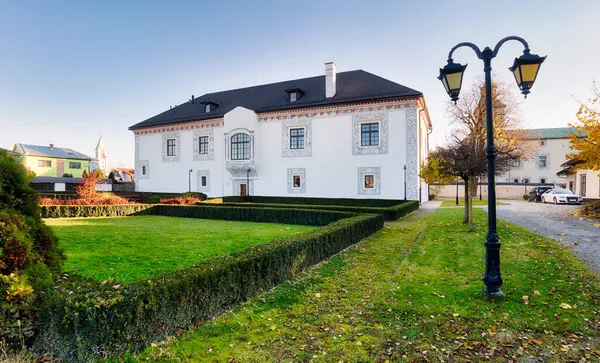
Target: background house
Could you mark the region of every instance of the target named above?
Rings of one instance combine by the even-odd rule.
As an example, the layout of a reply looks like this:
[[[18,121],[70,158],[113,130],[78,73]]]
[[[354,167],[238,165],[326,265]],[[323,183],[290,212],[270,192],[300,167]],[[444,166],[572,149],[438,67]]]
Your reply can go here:
[[[600,170],[582,169],[577,170],[575,166],[582,163],[582,161],[575,159],[571,159],[560,165],[563,169],[556,174],[564,178],[565,178],[567,188],[573,192],[587,199],[600,199]]]
[[[65,174],[70,174],[74,177],[81,177],[84,170],[90,172],[90,163],[92,158],[86,155],[68,148],[63,148],[55,147],[52,143],[48,146],[43,146],[16,143],[12,151],[21,154],[15,158],[20,163],[33,172],[39,177],[61,177]]]
[[[130,127],[135,135],[135,177],[137,190],[155,192],[202,191],[210,196],[243,195],[372,198],[428,200],[428,187],[418,176],[420,166],[429,153],[428,136],[432,128],[422,93],[361,70],[337,73],[335,63],[326,63],[324,75],[203,95]]]

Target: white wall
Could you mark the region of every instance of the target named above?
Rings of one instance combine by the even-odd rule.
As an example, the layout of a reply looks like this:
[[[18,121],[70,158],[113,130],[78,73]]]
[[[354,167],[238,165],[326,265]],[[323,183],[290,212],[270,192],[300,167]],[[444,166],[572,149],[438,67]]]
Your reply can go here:
[[[590,198],[595,199],[600,198],[600,171],[587,169],[585,170],[578,170],[574,173],[568,175],[572,178],[568,178],[569,181],[574,179],[575,188],[574,193],[581,196],[582,185],[581,180],[581,176],[584,175],[586,176],[585,198]],[[568,183],[567,186],[568,189]]]
[[[387,110],[388,138],[388,150],[386,154],[366,155],[353,155],[352,133],[353,113],[326,117],[315,117],[310,120],[312,129],[312,156],[283,157],[283,120],[258,121],[257,113],[240,107],[226,114],[221,126],[211,128],[214,133],[214,160],[194,161],[194,130],[167,131],[171,133],[179,132],[180,148],[179,161],[163,161],[163,132],[136,134],[136,187],[138,191],[159,192],[183,192],[188,190],[188,170],[194,169],[191,177],[192,191],[198,191],[197,170],[210,170],[210,190],[205,192],[211,197],[233,195],[234,179],[245,183],[245,175],[234,177],[227,168],[226,149],[226,139],[231,138],[233,129],[246,129],[254,133],[254,159],[250,161],[252,170],[251,177],[251,195],[278,196],[404,199],[404,167],[407,153],[406,126],[406,108]],[[381,167],[380,194],[376,195],[358,194],[358,169],[362,167]],[[306,169],[305,193],[288,193],[288,168]],[[409,188],[421,188],[421,201],[427,201],[427,187],[418,177],[407,181]],[[418,142],[419,156],[427,156],[427,129],[424,129]],[[148,178],[140,178],[140,163],[143,159],[148,162]],[[425,127],[425,120],[419,117],[419,127]]]
[[[570,153],[569,146],[570,144],[569,139],[546,139],[544,147],[540,144],[541,140],[531,140],[526,142],[528,146],[533,151],[530,160],[522,160],[520,166],[511,168],[511,170],[502,176],[496,178],[496,182],[514,182],[514,179],[518,179],[520,183],[523,178],[528,178],[530,183],[541,183],[542,178],[546,179],[545,183],[563,184],[565,179],[557,176],[556,173],[562,169],[560,165],[566,162],[566,154]],[[540,168],[538,164],[538,156],[547,156],[547,168]]]
[[[515,199],[522,200],[524,194],[526,194],[536,185],[528,184],[518,184],[516,185],[496,185],[495,191],[496,191],[496,199]],[[441,198],[455,198],[457,190],[455,185],[448,185],[443,188],[437,196]],[[488,189],[486,184],[481,184],[481,192],[483,199],[487,199],[487,191]],[[458,191],[459,198],[464,198],[464,185],[459,184]],[[479,199],[480,189],[478,186],[476,199]],[[555,187],[560,188],[557,184]]]

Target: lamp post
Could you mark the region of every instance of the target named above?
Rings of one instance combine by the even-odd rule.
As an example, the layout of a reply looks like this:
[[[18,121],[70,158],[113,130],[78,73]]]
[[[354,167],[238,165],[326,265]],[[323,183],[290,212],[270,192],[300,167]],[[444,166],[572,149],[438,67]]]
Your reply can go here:
[[[479,181],[479,199],[481,202],[482,198],[482,184],[480,179]]]
[[[503,297],[504,295],[500,288],[502,281],[500,269],[500,246],[496,226],[495,164],[494,166],[496,150],[494,142],[492,103],[491,60],[496,57],[501,46],[507,41],[515,40],[521,43],[524,47],[523,55],[515,59],[513,65],[509,69],[513,74],[518,87],[526,98],[536,79],[540,67],[546,58],[531,53],[527,42],[522,38],[515,36],[509,36],[499,41],[493,50],[488,46],[482,51],[475,44],[468,42],[459,43],[451,49],[448,55],[447,65],[440,69],[439,77],[452,101],[457,102],[461,87],[464,72],[467,66],[453,62],[452,56],[455,50],[464,46],[471,48],[484,63],[486,111],[486,133],[487,139],[486,152],[488,164],[487,172],[488,194],[488,231],[484,245],[486,249],[486,268],[483,280],[485,287],[484,291],[488,296]]]
[[[246,196],[246,201],[249,202],[250,200],[250,186],[249,179],[251,170],[249,167],[247,170],[247,182],[246,187],[247,185]]]
[[[191,192],[191,175],[193,171],[193,169],[189,169],[188,176],[188,188],[189,190],[187,191]]]

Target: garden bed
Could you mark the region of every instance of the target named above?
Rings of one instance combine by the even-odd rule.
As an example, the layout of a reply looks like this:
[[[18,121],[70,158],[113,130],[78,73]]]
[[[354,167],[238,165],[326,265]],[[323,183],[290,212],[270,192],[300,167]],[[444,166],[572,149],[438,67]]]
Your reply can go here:
[[[52,227],[67,255],[64,271],[70,274],[75,273],[102,281],[111,278],[120,283],[130,283],[136,280],[149,278],[162,273],[174,271],[209,259],[238,251],[248,247],[270,242],[275,239],[289,237],[316,229],[310,226],[197,219],[167,217],[150,215],[146,216],[107,218],[75,218],[47,219],[46,224]]]
[[[75,274],[65,274],[59,282],[42,297],[40,317],[40,331],[35,346],[66,360],[84,361],[138,351],[151,343],[175,334],[236,305],[259,293],[293,277],[302,271],[354,244],[383,227],[383,216],[375,214],[362,214],[336,211],[293,208],[253,208],[202,206],[138,205],[134,208],[125,205],[106,208],[95,206],[74,206],[42,207],[42,213],[47,217],[93,215],[112,216],[144,214],[187,218],[190,223],[199,222],[196,218],[228,221],[269,222],[324,227],[250,247],[197,263],[192,266],[124,284],[114,280],[102,281]],[[111,219],[98,218],[90,221],[95,222]],[[145,233],[144,238],[150,238],[151,233]],[[178,223],[186,223],[181,218]],[[165,239],[163,243],[173,242]]]

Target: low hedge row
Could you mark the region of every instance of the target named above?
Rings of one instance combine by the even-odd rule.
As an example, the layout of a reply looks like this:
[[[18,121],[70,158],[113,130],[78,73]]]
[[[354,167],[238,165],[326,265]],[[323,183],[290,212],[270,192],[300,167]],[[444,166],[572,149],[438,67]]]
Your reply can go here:
[[[279,209],[280,208],[296,208],[318,210],[325,210],[342,212],[363,213],[373,213],[383,215],[385,220],[389,221],[393,221],[419,208],[419,201],[407,201],[390,207],[363,207],[353,206],[331,205],[306,205],[284,204],[256,203],[233,203],[227,202],[220,204],[214,204],[214,206],[244,208],[254,208],[258,209],[273,208]]]
[[[165,216],[210,219],[243,221],[307,225],[324,226],[342,219],[356,215],[356,213],[341,211],[306,209],[295,208],[291,206],[287,205],[275,208],[264,207],[250,208],[244,207],[239,204],[234,204],[226,206],[221,206],[217,204],[201,204],[193,206],[156,205],[153,211],[154,214]]]
[[[62,218],[85,217],[112,217],[147,214],[153,214],[153,205],[143,204],[126,204],[122,205],[85,205],[81,206],[63,205],[54,205],[40,206],[42,218]]]
[[[164,339],[192,326],[196,322],[208,319],[246,300],[263,290],[271,288],[324,259],[331,256],[352,245],[383,227],[383,216],[370,214],[345,218],[311,232],[253,247],[231,255],[217,258],[192,267],[173,272],[156,279],[120,286],[110,282],[102,283],[94,280],[65,275],[62,280],[42,297],[42,310],[40,316],[40,332],[35,345],[40,349],[54,353],[63,359],[83,361],[119,355],[127,351],[136,353],[152,342]],[[225,211],[244,217],[257,213],[267,220],[276,212],[281,216],[298,217],[298,213],[321,213],[318,223],[324,223],[327,218],[340,217],[345,213],[292,210],[280,211],[272,210],[266,211],[250,210],[246,208],[215,208],[168,206],[159,206],[157,212],[187,217],[201,216],[205,218],[210,212],[214,217]]]
[[[257,203],[280,204],[320,205],[337,206],[373,207],[391,207],[406,202],[403,200],[381,199],[363,199],[341,198],[326,198],[304,197],[274,196],[251,196],[247,197],[235,196],[228,196],[222,198],[224,202],[240,203],[244,202]]]

